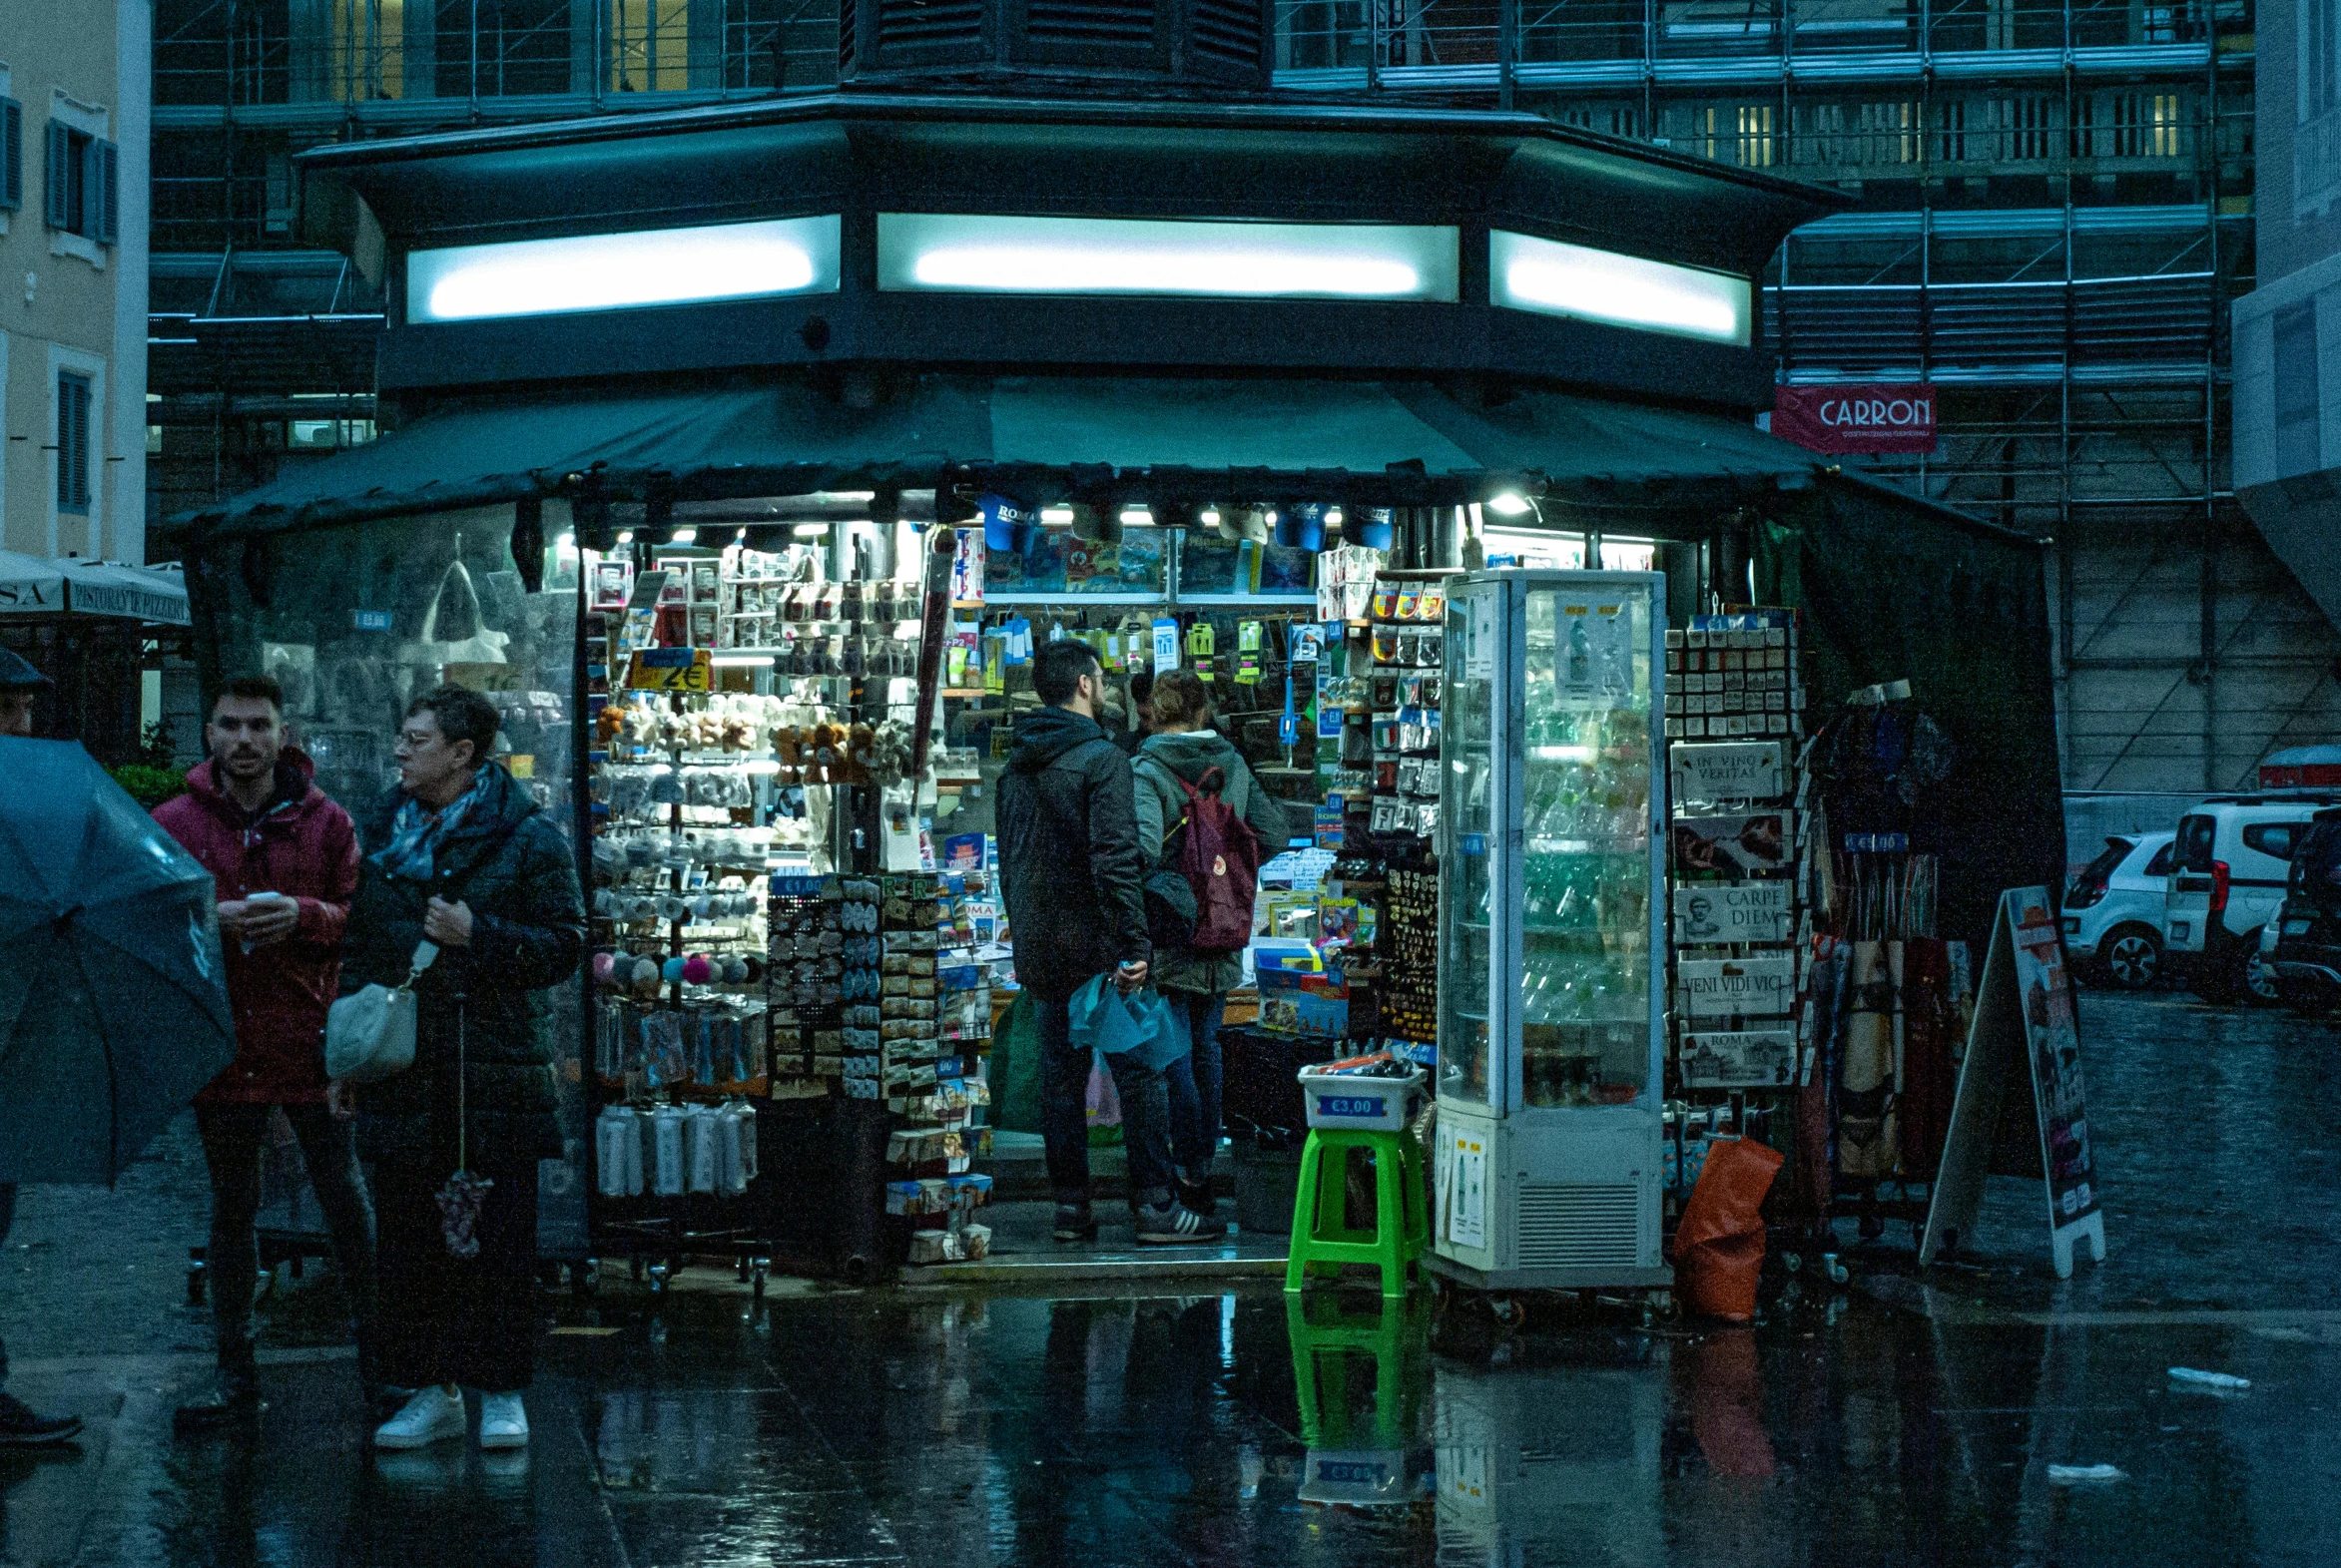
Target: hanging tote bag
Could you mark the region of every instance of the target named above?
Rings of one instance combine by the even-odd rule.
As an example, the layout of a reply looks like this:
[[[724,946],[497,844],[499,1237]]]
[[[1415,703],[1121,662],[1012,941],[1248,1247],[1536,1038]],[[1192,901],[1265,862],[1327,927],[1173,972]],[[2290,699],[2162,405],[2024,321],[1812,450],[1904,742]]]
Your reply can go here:
[[[407,978],[394,988],[372,983],[332,1003],[328,1011],[325,1035],[325,1066],[329,1079],[356,1084],[372,1084],[409,1068],[414,1060],[416,1045],[416,1002],[412,988],[440,951],[434,942],[422,941],[416,946]]]
[[[409,681],[419,674],[429,686],[440,683],[449,664],[505,664],[510,634],[487,627],[479,598],[465,565],[458,559],[448,565],[426,610],[416,640],[400,646],[397,657]],[[441,631],[468,627],[467,634],[459,638],[443,637]]]

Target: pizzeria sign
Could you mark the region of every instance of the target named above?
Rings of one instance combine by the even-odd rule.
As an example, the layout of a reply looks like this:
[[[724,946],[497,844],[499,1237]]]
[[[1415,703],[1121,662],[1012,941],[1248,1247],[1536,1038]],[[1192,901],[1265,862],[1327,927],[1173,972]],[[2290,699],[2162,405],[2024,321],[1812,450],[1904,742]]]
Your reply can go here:
[[[1931,453],[1939,438],[1936,411],[1936,388],[1927,383],[1809,386],[1778,386],[1771,433],[1818,452],[1837,454]]]

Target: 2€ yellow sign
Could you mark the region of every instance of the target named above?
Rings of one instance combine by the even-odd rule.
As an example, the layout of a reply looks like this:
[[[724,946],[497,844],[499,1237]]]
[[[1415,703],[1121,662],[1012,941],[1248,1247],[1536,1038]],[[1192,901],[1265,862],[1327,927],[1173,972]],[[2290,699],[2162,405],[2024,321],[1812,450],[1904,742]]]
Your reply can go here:
[[[711,654],[705,649],[639,649],[632,654],[628,684],[632,690],[705,694],[712,689]]]

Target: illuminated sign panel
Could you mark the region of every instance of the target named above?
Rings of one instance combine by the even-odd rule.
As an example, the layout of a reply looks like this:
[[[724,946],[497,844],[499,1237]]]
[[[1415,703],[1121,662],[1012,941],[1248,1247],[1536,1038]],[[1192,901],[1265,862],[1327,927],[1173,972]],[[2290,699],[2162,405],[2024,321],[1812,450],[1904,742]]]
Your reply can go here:
[[[878,277],[881,290],[1455,301],[1460,295],[1460,234],[1455,227],[1217,222],[880,213],[878,220]]]
[[[1748,278],[1494,230],[1490,235],[1490,298],[1500,306],[1742,346],[1751,343],[1751,290]]]
[[[443,322],[634,308],[836,291],[840,285],[841,221],[837,215],[714,226],[479,245],[413,252],[407,261],[407,320],[414,322]]]

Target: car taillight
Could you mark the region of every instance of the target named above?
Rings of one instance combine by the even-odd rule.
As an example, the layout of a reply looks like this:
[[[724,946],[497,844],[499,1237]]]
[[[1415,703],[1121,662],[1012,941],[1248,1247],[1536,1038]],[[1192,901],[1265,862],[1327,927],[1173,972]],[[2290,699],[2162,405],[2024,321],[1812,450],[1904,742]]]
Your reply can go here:
[[[2231,872],[2227,861],[2214,860],[2211,865],[2212,887],[2209,913],[2215,917],[2225,910],[2229,897]]]
[[[2102,900],[2107,890],[2104,883],[2092,881],[2083,881],[2075,884],[2067,894],[2066,907],[2077,909],[2087,908]]]

